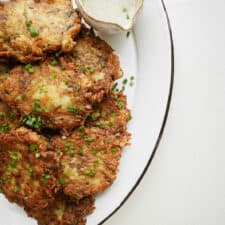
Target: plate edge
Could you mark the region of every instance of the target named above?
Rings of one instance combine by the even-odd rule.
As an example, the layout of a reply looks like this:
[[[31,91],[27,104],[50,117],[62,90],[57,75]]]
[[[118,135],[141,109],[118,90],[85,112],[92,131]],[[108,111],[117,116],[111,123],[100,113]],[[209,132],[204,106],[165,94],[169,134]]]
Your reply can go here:
[[[126,202],[134,192],[139,185],[143,179],[151,164],[153,160],[163,136],[167,121],[169,114],[171,104],[172,100],[173,91],[174,83],[174,67],[175,63],[174,50],[174,44],[172,28],[167,8],[165,3],[164,0],[161,0],[161,2],[165,16],[166,16],[168,30],[169,32],[170,43],[171,51],[171,72],[170,85],[167,103],[166,109],[162,125],[160,130],[159,135],[152,153],[146,166],[141,175],[131,190],[116,209],[101,221],[98,225],[102,225],[111,218],[114,214],[118,212],[118,211]]]

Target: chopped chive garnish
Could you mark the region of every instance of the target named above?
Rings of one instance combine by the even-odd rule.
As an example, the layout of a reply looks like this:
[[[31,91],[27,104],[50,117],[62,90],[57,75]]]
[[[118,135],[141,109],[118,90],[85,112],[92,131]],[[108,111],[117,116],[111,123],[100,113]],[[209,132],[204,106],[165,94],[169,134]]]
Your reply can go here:
[[[119,109],[122,109],[124,105],[124,103],[120,100],[119,99],[118,104]]]
[[[84,139],[86,140],[84,141],[89,142],[93,142],[94,141],[94,137],[88,137]]]
[[[87,69],[85,65],[82,65],[81,68],[84,74],[85,73],[87,72]]]
[[[113,86],[112,89],[112,91],[116,91],[116,89],[118,85],[117,81]]]
[[[12,152],[10,153],[10,157],[12,160],[16,160],[16,161],[20,159],[20,154],[17,152]]]
[[[30,73],[34,73],[34,69],[32,65],[31,64],[27,64],[25,67],[25,70]]]
[[[60,184],[63,185],[67,182],[66,181],[64,178],[60,178],[59,181]]]
[[[40,113],[41,111],[40,100],[36,99],[33,104],[33,108],[34,112]]]
[[[98,153],[98,150],[92,150],[92,154],[95,155]]]
[[[126,77],[123,81],[123,83],[125,86],[128,82],[128,79]]]
[[[132,83],[131,81],[129,85],[131,86],[129,87],[131,87],[135,86],[134,85],[133,81]]]
[[[91,169],[90,170],[86,170],[85,172],[85,176],[86,175],[90,177],[94,177],[95,175],[95,171]]]
[[[98,57],[102,57],[103,55],[103,53],[99,52],[98,55]]]
[[[64,81],[64,85],[68,86],[69,85],[69,81]]]
[[[33,115],[27,115],[23,121],[23,124],[31,128],[38,129],[42,126],[43,122],[40,116],[37,117]]]
[[[117,153],[118,151],[118,149],[114,148],[112,148],[111,151],[113,153]]]
[[[84,150],[83,149],[79,149],[78,152],[79,155],[83,155],[84,154]]]
[[[65,146],[65,151],[68,152],[72,157],[74,154],[74,152],[75,150],[73,145],[69,143],[66,143]]]
[[[42,175],[43,179],[43,183],[46,184],[47,184],[51,176],[48,174],[44,174]]]
[[[100,62],[101,67],[105,67],[105,62],[103,61]]]
[[[68,171],[64,173],[65,176],[69,178],[71,175]]]
[[[22,93],[24,94],[21,94],[20,98],[22,99],[20,100],[25,100],[26,96],[26,94]]]
[[[124,13],[128,12],[128,9],[127,8],[123,8],[122,10]]]
[[[129,30],[126,35],[126,36],[128,39],[131,33]]]
[[[13,168],[15,168],[17,164],[15,161],[12,161],[8,164]]]
[[[109,124],[112,128],[115,124],[113,120],[112,119],[109,123]]]
[[[32,25],[32,21],[30,20],[28,20],[25,22],[27,26],[31,26]]]
[[[39,31],[34,28],[35,27],[31,27],[29,28],[29,32],[31,36],[31,37],[35,37],[39,35]]]
[[[30,144],[28,148],[30,152],[33,152],[37,150],[37,145],[35,144],[31,144],[31,146]]]
[[[0,127],[0,133],[3,132],[9,131],[10,129],[10,128],[9,124],[2,124]]]
[[[7,118],[10,119],[8,120],[12,122],[15,121],[15,117],[14,113],[10,112],[7,114]]]
[[[131,112],[129,112],[128,119],[129,121],[132,120],[132,116]]]
[[[46,108],[43,110],[47,113],[50,111],[48,110],[50,109]]]
[[[53,60],[49,63],[53,66],[57,65],[58,63],[59,62],[55,59]]]
[[[15,187],[14,190],[15,193],[18,193],[20,189],[18,188],[20,187]]]
[[[79,106],[79,110],[82,111],[86,110],[85,109],[85,107],[83,106]]]
[[[51,76],[54,80],[57,76],[56,73],[52,73]]]
[[[81,86],[79,84],[76,88],[77,91],[79,92],[81,90]]]
[[[68,112],[73,112],[74,114],[77,110],[77,106],[75,105],[71,105],[73,106],[68,107]]]
[[[94,66],[90,66],[89,71],[92,73],[96,72],[95,71],[95,67]]]

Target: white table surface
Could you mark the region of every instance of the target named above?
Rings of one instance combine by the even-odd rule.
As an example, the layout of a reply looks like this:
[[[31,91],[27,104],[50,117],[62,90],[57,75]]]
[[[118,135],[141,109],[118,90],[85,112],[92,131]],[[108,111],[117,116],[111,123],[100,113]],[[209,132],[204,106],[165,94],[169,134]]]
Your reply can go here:
[[[175,83],[172,103],[169,117],[162,141],[151,166],[143,181],[132,196],[117,214],[112,217],[105,225],[225,225],[225,219],[225,0],[165,0],[172,26],[175,48]]]

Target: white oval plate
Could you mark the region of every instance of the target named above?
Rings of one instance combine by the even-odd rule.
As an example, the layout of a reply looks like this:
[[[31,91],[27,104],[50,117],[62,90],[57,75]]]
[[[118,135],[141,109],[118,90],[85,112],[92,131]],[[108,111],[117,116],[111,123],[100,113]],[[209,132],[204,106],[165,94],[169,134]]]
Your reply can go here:
[[[110,216],[118,210],[134,190],[145,173],[153,157],[162,135],[169,109],[173,84],[173,70],[174,66],[173,57],[173,48],[172,35],[167,13],[164,4],[161,0],[146,0],[133,32],[128,39],[125,34],[110,37],[101,37],[110,43],[120,57],[125,76],[128,80],[131,76],[135,76],[134,86],[129,88],[129,82],[126,88],[126,93],[128,96],[128,102],[129,106],[132,110],[133,119],[128,128],[132,134],[132,145],[124,150],[123,156],[121,160],[120,170],[116,181],[106,192],[96,198],[96,209],[94,213],[88,217],[88,225],[95,225],[104,223]],[[9,203],[1,194],[0,198],[1,224],[8,225],[36,225],[35,220],[28,218],[22,210],[14,204]]]

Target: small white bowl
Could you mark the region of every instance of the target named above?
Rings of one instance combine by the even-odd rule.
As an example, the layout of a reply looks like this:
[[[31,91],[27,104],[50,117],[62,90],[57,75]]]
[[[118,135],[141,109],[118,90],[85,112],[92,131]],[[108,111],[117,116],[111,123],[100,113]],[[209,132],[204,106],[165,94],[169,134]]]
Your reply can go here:
[[[143,0],[76,0],[77,7],[84,18],[86,22],[99,32],[109,34],[114,34],[119,32],[131,30],[135,23],[135,20],[139,12],[143,5]]]

